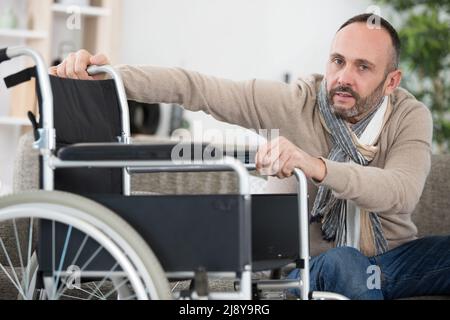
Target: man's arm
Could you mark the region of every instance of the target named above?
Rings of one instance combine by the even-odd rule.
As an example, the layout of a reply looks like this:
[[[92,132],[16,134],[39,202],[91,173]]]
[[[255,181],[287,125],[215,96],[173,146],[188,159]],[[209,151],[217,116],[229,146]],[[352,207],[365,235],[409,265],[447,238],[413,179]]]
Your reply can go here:
[[[311,93],[311,87],[304,82],[293,85],[273,81],[255,80],[238,82],[204,75],[199,73],[178,68],[167,68],[147,66],[131,66],[124,65],[116,67],[123,78],[127,93],[129,99],[149,103],[177,103],[192,111],[204,111],[219,120],[235,124],[252,129],[279,129],[289,120],[294,110],[299,114]],[[106,56],[100,54],[94,56],[85,50],[70,54],[58,67],[50,68],[50,73],[54,75],[76,79],[88,80],[93,79],[85,72],[88,66],[94,64],[107,64],[108,60]]]
[[[396,139],[388,152],[384,168],[366,167],[351,163],[340,163],[324,159],[327,169],[327,175],[320,185],[326,186],[332,189],[335,196],[340,199],[352,200],[360,207],[373,212],[383,212],[387,211],[411,213],[417,204],[422,193],[426,179],[430,170],[431,162],[432,120],[429,110],[424,106],[413,110],[407,114],[400,125]]]
[[[150,66],[133,66],[123,65],[116,67],[122,76],[125,85],[128,98],[136,101],[150,103],[176,103],[191,111],[203,111],[211,115],[218,120],[242,126],[251,129],[279,129],[291,118],[293,107],[299,111],[306,101],[308,90],[299,86],[286,84],[281,82],[261,80],[236,81],[205,75],[200,73],[179,68],[169,68]]]
[[[341,163],[322,158],[320,160],[308,154],[283,137],[274,140],[261,148],[256,157],[256,167],[263,174],[274,175],[280,178],[286,178],[292,176],[294,168],[300,169],[319,186],[323,185],[331,189],[336,198],[341,199],[352,200],[360,207],[373,212],[383,212],[387,211],[409,213],[413,211],[420,198],[430,167],[431,144],[432,138],[432,117],[427,107],[423,106],[412,110],[404,117],[396,131],[396,139],[388,151],[384,168],[366,167],[353,163]]]

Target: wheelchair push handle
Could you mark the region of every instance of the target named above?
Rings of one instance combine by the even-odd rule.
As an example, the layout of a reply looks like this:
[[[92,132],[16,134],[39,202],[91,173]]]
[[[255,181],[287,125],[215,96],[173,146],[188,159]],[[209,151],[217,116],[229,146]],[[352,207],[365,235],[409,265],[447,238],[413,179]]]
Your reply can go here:
[[[8,54],[8,48],[2,48],[4,49],[0,49],[0,63],[5,62],[3,61],[7,61],[11,59]]]
[[[88,75],[92,76],[100,74],[106,74],[114,80],[115,85],[119,101],[121,116],[122,127],[122,131],[120,139],[120,142],[128,144],[131,142],[130,138],[131,136],[130,119],[129,113],[130,115],[127,97],[122,79],[120,75],[112,66],[108,65],[104,65],[100,66],[96,65],[92,65],[87,68]]]
[[[42,101],[42,115],[41,117],[42,127],[40,135],[45,137],[45,139],[41,139],[42,143],[40,145],[41,149],[54,150],[55,146],[53,115],[53,96],[50,83],[50,80],[45,62],[39,53],[33,49],[23,46],[13,46],[1,49],[0,50],[0,63],[22,56],[28,56],[33,60],[36,66],[37,76],[37,82],[38,80]]]

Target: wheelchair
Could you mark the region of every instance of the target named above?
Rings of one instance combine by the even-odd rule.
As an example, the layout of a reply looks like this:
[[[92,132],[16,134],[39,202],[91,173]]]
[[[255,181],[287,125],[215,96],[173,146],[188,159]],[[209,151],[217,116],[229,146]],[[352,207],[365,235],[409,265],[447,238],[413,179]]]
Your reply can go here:
[[[92,66],[87,70],[90,75],[106,73],[111,79],[96,81],[64,79],[49,76],[44,62],[38,53],[26,47],[11,47],[0,50],[0,63],[24,55],[32,58],[36,66],[4,79],[11,86],[36,76],[40,116],[39,123],[31,116],[35,131],[35,148],[40,150],[40,181],[42,190],[0,197],[0,227],[9,226],[8,232],[0,233],[0,269],[17,292],[18,299],[137,300],[174,299],[258,299],[265,296],[261,293],[273,291],[284,292],[298,287],[301,299],[347,299],[339,294],[327,292],[310,292],[309,265],[309,218],[307,200],[307,179],[299,169],[294,172],[298,182],[298,195],[250,195],[249,170],[255,170],[250,154],[230,156],[217,148],[202,144],[181,143],[165,144],[131,144],[129,112],[125,90],[119,74],[111,66]],[[239,193],[228,195],[130,195],[130,175],[151,172],[200,172],[234,171],[239,179]],[[300,280],[269,279],[265,280],[252,280],[252,272],[279,269],[294,263],[302,271]],[[214,293],[207,285],[211,279],[232,279],[233,289]],[[191,280],[191,288],[173,294],[169,281]],[[189,161],[179,162],[172,160],[174,154],[188,155]],[[11,250],[17,250],[17,258],[12,258]],[[197,152],[203,156],[192,157]]]

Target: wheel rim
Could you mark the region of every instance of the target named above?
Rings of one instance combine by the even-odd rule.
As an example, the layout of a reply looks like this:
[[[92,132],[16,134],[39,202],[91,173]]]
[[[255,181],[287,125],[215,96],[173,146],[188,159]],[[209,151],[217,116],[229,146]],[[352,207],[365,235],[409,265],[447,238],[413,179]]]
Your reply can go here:
[[[32,226],[35,219],[51,220],[55,223],[65,224],[68,228],[64,249],[67,245],[73,228],[84,233],[94,240],[112,256],[125,273],[135,293],[136,299],[158,298],[157,291],[145,270],[143,264],[132,249],[120,235],[103,222],[80,210],[59,205],[44,203],[28,203],[11,206],[0,210],[0,223],[11,220],[14,226],[14,230],[22,272],[26,269],[22,257],[21,246],[15,221],[22,219],[30,219],[30,231],[28,235],[27,266],[29,263],[32,238]],[[22,298],[26,299],[30,298],[29,286],[32,272],[28,269],[22,276],[25,280],[25,284],[21,287],[18,275],[14,269],[2,239],[0,237],[0,245],[6,256],[12,272],[8,273],[5,267],[0,264],[1,269],[15,286]],[[57,282],[53,290],[47,290],[47,297],[51,299],[61,298],[64,293],[58,289],[59,281],[67,277],[61,268],[65,258],[65,248],[57,264],[55,254],[51,255],[55,262],[52,271],[58,270],[51,278]],[[93,297],[92,292],[102,292],[97,288],[93,288],[89,298]],[[82,267],[78,276],[86,276]],[[102,282],[112,275],[111,273],[103,277]],[[119,288],[127,283],[116,284]],[[114,266],[108,272],[114,272]],[[95,298],[103,298],[97,294]],[[52,253],[56,252],[52,247]],[[109,297],[107,292],[105,299]],[[52,241],[53,246],[56,241]],[[58,268],[54,267],[59,264]]]

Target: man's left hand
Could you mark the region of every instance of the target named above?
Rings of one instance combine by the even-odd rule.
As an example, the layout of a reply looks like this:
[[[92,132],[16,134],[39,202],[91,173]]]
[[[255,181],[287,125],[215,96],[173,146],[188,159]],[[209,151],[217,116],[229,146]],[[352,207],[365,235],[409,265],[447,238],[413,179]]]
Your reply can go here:
[[[326,166],[323,160],[319,158],[313,157],[299,148],[287,139],[283,137],[279,137],[269,142],[258,150],[255,161],[258,172],[262,175],[276,176],[281,179],[291,177],[295,168],[301,169],[309,179],[311,178],[318,182],[322,182],[326,175]]]

